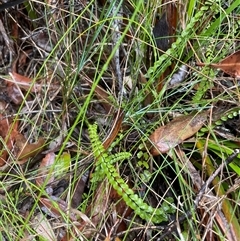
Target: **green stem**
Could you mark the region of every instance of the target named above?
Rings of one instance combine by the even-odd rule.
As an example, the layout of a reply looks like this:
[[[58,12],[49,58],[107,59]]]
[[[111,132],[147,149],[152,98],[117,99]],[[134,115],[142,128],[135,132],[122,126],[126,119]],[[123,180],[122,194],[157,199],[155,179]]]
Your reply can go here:
[[[129,153],[118,153],[116,156],[112,155],[109,156],[103,146],[97,134],[97,125],[96,124],[92,125],[89,125],[88,130],[94,156],[97,161],[96,164],[96,168],[95,172],[98,171],[103,171],[109,182],[117,192],[123,199],[128,206],[138,215],[143,219],[147,221],[151,221],[155,223],[160,223],[168,220],[168,214],[176,212],[175,210],[170,204],[173,200],[164,201],[160,208],[154,208],[150,206],[146,203],[136,194],[135,195],[133,191],[125,182],[120,176],[115,168],[112,164],[116,160],[129,158],[132,155]]]

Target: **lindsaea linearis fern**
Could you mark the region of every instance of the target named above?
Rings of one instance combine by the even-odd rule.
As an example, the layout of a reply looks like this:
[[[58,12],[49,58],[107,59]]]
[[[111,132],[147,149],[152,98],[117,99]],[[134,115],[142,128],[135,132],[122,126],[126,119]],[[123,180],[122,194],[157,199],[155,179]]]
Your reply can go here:
[[[105,175],[109,182],[117,192],[123,199],[128,206],[138,215],[143,219],[147,221],[151,221],[155,223],[160,223],[168,220],[168,214],[175,212],[175,209],[169,204],[173,202],[173,199],[168,199],[169,202],[164,201],[160,208],[154,208],[150,206],[146,203],[136,194],[135,195],[133,191],[125,182],[120,176],[117,171],[113,165],[114,162],[125,159],[131,157],[131,154],[127,152],[122,152],[115,155],[109,155],[104,148],[98,136],[97,131],[97,125],[93,124],[88,126],[89,135],[94,156],[96,160],[96,167],[95,172],[99,178],[104,178]]]
[[[183,29],[180,35],[167,51],[159,57],[159,59],[155,62],[153,66],[149,68],[149,69],[146,76],[150,78],[150,83],[158,76],[165,71],[167,67],[171,65],[172,61],[174,58],[179,59],[180,56],[183,50],[183,46],[186,46],[187,42],[196,34],[196,23],[203,19],[205,13],[207,16],[211,16],[211,14],[218,13],[220,9],[218,1],[208,0],[203,3],[203,5],[196,14],[192,17],[191,18],[185,29]]]

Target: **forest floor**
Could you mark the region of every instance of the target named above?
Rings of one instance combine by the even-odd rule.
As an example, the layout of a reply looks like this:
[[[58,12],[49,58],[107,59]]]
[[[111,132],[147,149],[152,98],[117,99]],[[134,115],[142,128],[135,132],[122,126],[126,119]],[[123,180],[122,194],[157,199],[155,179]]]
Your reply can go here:
[[[85,1],[77,0],[33,1],[4,1],[0,6],[0,199],[0,240],[106,240],[134,240],[138,241],[161,240],[229,240],[240,241],[240,94],[239,90],[240,70],[240,13],[239,0],[217,1],[201,1],[197,0],[179,1],[159,0],[149,1],[139,0]]]

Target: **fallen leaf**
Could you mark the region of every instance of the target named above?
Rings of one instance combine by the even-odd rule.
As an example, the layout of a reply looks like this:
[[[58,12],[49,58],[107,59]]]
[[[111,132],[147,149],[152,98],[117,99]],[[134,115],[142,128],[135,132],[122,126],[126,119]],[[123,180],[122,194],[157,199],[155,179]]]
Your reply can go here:
[[[33,93],[41,91],[42,85],[38,84],[33,84],[33,80],[27,77],[21,75],[13,71],[12,72],[8,74],[11,76],[5,77],[7,76],[1,78],[6,81],[7,85],[7,89],[6,87],[7,93],[7,94],[13,103],[17,105],[21,104],[23,99],[24,99],[24,95],[22,92],[22,90],[27,91],[33,92]]]
[[[109,134],[106,138],[103,143],[104,149],[108,149],[108,148],[112,143],[115,139],[119,132],[121,128],[124,115],[125,115],[123,111],[122,110],[118,110],[118,112],[114,115],[116,116],[113,125],[112,123],[112,128]]]
[[[198,66],[209,66],[214,68],[218,68],[222,70],[224,72],[228,74],[233,77],[238,78],[240,78],[240,50],[236,52],[227,57],[220,62],[216,64],[197,63],[195,64]]]
[[[33,93],[41,91],[43,85],[35,83],[33,85],[33,80],[25,76],[24,76],[12,71],[13,72],[9,73],[12,78],[12,84],[18,85],[22,90],[33,92]]]
[[[16,143],[15,144],[17,160],[18,164],[22,164],[26,162],[29,157],[32,157],[36,155],[41,152],[45,144],[45,139],[42,137],[40,137],[36,143],[34,143],[28,144],[26,138],[20,133],[18,133],[15,139]]]
[[[62,211],[66,212],[67,208],[67,204],[63,200],[52,197],[53,199],[42,197],[39,199],[40,203],[41,210],[49,216],[55,218],[60,218],[62,215]],[[75,216],[73,220],[72,218],[72,221],[76,221]]]
[[[0,114],[0,135],[2,138],[4,142],[0,144],[6,145],[3,147],[5,148],[1,148],[0,155],[0,167],[4,166],[6,164],[8,156],[9,156],[9,150],[10,152],[13,148],[13,145],[15,141],[17,133],[18,125],[18,121],[12,122],[12,119],[10,118],[6,118]]]
[[[122,198],[117,192],[117,191],[112,188],[109,195],[111,199],[115,205],[115,209],[118,216],[125,218],[129,217],[133,211],[125,202]],[[124,219],[120,219],[120,223],[119,221],[117,228],[117,233],[126,231],[127,230],[127,226],[125,222],[124,223]]]
[[[85,172],[79,179],[75,185],[74,190],[71,201],[71,206],[72,208],[76,208],[81,204],[83,196],[84,191],[87,184],[88,178],[89,173],[87,172],[88,175],[87,176]]]
[[[44,184],[46,185],[54,181],[54,177],[52,174],[50,177],[49,172],[49,166],[50,168],[53,164],[55,160],[55,154],[52,152],[50,152],[43,158],[40,164],[38,171],[38,175],[36,179],[36,183],[38,187],[40,187]],[[46,177],[47,179],[47,183],[45,183]]]
[[[47,209],[47,212],[46,212],[49,216],[56,217],[60,217],[64,215],[68,215],[71,221],[82,221],[82,220],[87,223],[91,224],[91,226],[94,226],[90,219],[83,213],[76,209],[70,208],[69,207],[68,203],[61,199],[53,196],[52,196],[49,198],[41,197],[39,200],[41,204],[40,205],[41,207],[45,207],[45,209],[43,209],[44,213]]]
[[[159,155],[159,153],[165,153],[169,151],[170,149],[175,147],[182,142],[195,134],[203,125],[207,118],[209,112],[208,111],[204,111],[198,114],[192,114],[178,117],[173,120],[166,125],[162,126],[157,129],[151,134],[149,138],[153,145],[154,145],[151,150],[152,155]]]
[[[9,74],[9,78],[5,77],[4,80],[6,81],[7,85],[6,91],[7,89],[7,94],[13,103],[17,105],[21,104],[24,97],[24,96],[21,90],[28,90],[30,85],[31,85],[31,79],[28,78],[20,75],[14,72],[10,73]]]
[[[42,214],[44,213],[39,213],[33,218],[35,219],[31,220],[31,225],[34,230],[38,236],[39,238],[39,240],[57,240],[56,236],[55,235],[52,227],[50,223],[47,218]]]

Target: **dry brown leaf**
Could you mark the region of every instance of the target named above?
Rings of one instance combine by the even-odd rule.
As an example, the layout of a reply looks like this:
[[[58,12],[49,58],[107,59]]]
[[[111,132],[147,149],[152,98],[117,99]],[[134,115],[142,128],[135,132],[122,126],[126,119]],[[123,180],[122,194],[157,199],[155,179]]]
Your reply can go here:
[[[21,75],[13,71],[14,72],[9,73],[10,77],[8,78],[2,78],[6,81],[7,85],[7,89],[6,87],[7,93],[12,102],[17,105],[21,104],[24,97],[24,95],[21,90],[33,92],[38,92],[41,90],[42,86],[39,84],[33,84],[32,79],[29,78]]]
[[[13,80],[14,81],[10,83],[13,84],[15,84],[19,86],[22,89],[26,91],[29,91],[30,86],[31,87],[30,91],[33,92],[39,91],[41,89],[39,85],[35,84],[32,87],[32,81],[33,83],[32,79],[29,78],[19,74],[15,72],[11,72],[13,73],[9,73]]]
[[[52,200],[48,198],[41,197],[39,200],[41,204],[39,205],[46,208],[42,210],[47,213],[49,216],[54,217],[60,217],[62,216],[61,212],[63,211],[65,213],[67,209],[67,203],[66,205],[65,201],[58,199],[60,200]],[[75,216],[72,220],[71,218],[72,221],[76,221]]]
[[[21,90],[22,89],[26,90],[26,86],[28,86],[28,89],[31,82],[31,79],[28,78],[20,75],[14,72],[12,72],[11,74],[10,72],[11,79],[6,79],[8,78],[3,79],[6,81],[7,85],[7,93],[12,102],[17,105],[21,104],[24,97],[24,96]]]
[[[47,178],[48,183],[50,183],[54,181],[54,175],[51,175],[51,177],[49,177],[49,168],[47,167],[51,167],[53,164],[55,160],[55,154],[52,152],[50,152],[43,158],[40,164],[38,171],[38,175],[36,179],[36,182],[37,186],[41,187],[43,184],[47,185],[47,183],[45,183],[46,176]]]
[[[240,50],[236,52],[227,57],[217,64],[213,64],[197,63],[198,66],[204,66],[209,65],[210,67],[222,69],[221,70],[224,72],[228,74],[233,77],[238,78],[240,78]]]
[[[5,117],[0,114],[0,135],[4,141],[6,146],[4,148],[0,148],[3,150],[0,153],[0,167],[4,166],[5,165],[9,154],[8,155],[9,151],[7,150],[11,150],[13,149],[13,145],[15,141],[17,133],[18,125],[18,121],[16,121],[12,123],[12,120],[7,118],[4,118]]]
[[[159,153],[164,153],[168,152],[171,148],[173,148],[195,134],[203,125],[206,120],[208,115],[208,111],[204,111],[204,112],[197,114],[192,114],[178,117],[173,120],[166,125],[162,126],[157,129],[151,134],[149,138],[150,140],[153,144],[154,145],[151,150],[152,155],[159,155]]]
[[[40,137],[36,143],[34,143],[28,144],[26,138],[20,133],[18,133],[16,137],[16,141],[15,146],[17,154],[16,156],[17,156],[18,163],[21,164],[25,163],[29,157],[32,157],[36,155],[41,152],[45,144],[45,139],[42,137]]]
[[[38,213],[31,221],[31,226],[36,233],[39,237],[40,241],[41,239],[46,240],[57,240],[56,236],[52,227],[49,221],[44,215],[43,213]],[[31,240],[30,236],[29,239],[30,240]]]
[[[106,139],[105,139],[103,143],[104,149],[108,149],[108,148],[112,143],[115,139],[119,132],[121,128],[124,115],[124,112],[121,110],[119,110],[116,114],[116,116],[110,132]]]
[[[48,214],[51,216],[60,217],[64,214],[68,214],[71,221],[83,221],[89,224],[93,227],[95,227],[94,226],[90,219],[83,213],[76,209],[70,208],[69,207],[68,203],[61,199],[52,196],[52,198],[49,198],[41,197],[39,200],[41,204],[41,206],[43,206],[48,210]]]
[[[88,176],[84,175],[82,175],[80,179],[79,179],[75,185],[74,190],[74,192],[72,196],[71,202],[71,206],[72,208],[76,208],[81,204],[83,195],[86,185],[86,184],[88,180]]]

